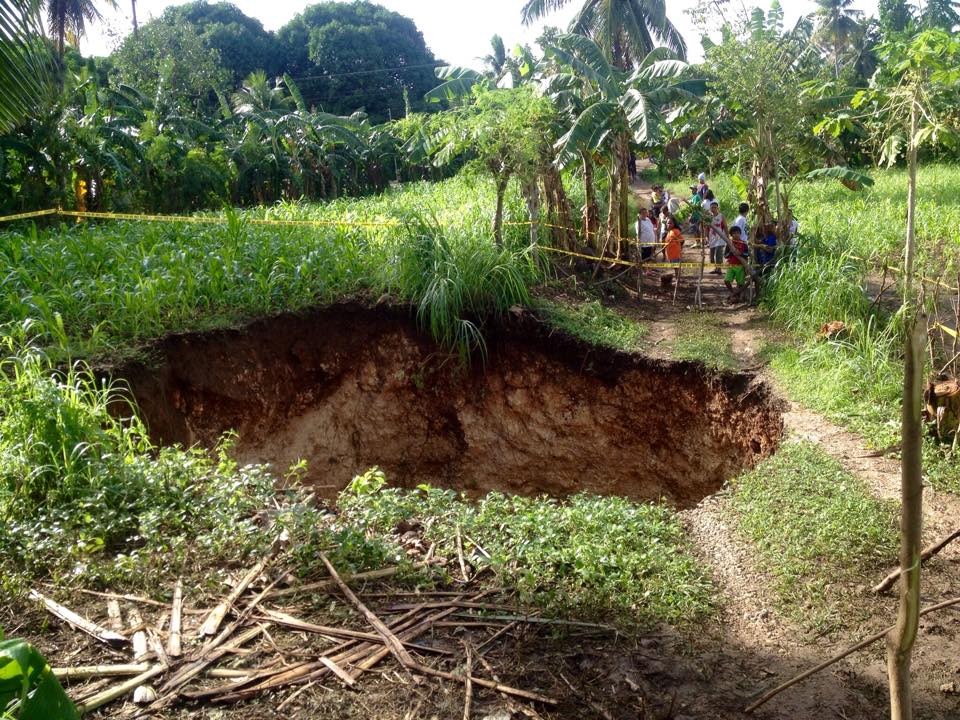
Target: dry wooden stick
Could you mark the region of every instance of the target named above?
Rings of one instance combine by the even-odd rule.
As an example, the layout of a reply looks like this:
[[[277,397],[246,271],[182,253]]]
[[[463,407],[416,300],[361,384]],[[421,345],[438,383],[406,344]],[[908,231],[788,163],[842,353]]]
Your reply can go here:
[[[460,568],[463,576],[464,582],[469,582],[470,579],[466,567],[463,550],[462,536],[459,524],[456,527],[455,539],[456,541],[456,547]]]
[[[147,636],[145,630],[145,624],[141,615],[137,608],[131,608],[128,613],[128,619],[129,623],[132,627],[137,628],[133,634],[132,639],[133,653],[135,662],[139,662],[143,660],[148,652]]]
[[[356,682],[352,676],[331,659],[326,657],[321,656],[318,661],[329,669],[332,673],[346,685],[349,687],[353,687]]]
[[[316,582],[272,591],[268,597],[272,599],[274,598],[292,595],[319,590],[328,590],[335,587],[335,583],[331,578]],[[399,567],[389,567],[386,568],[345,576],[347,581],[380,579],[393,576],[399,571]]]
[[[143,673],[127,681],[95,695],[77,706],[77,710],[80,715],[86,714],[134,690],[168,669],[162,665],[156,665]]]
[[[109,630],[81,616],[62,605],[46,597],[34,589],[30,589],[29,598],[42,603],[49,612],[75,628],[89,635],[95,639],[111,647],[120,648],[127,646],[129,642],[127,638],[120,634]]]
[[[122,633],[124,629],[119,601],[115,599],[108,599],[107,606],[108,621],[110,629],[118,633]]]
[[[170,626],[167,647],[167,652],[170,657],[179,657],[182,653],[181,637],[182,625],[183,597],[183,585],[182,578],[178,578],[174,590],[171,607]]]
[[[414,660],[390,629],[371,611],[361,601],[341,578],[334,567],[327,558],[324,553],[320,552],[319,556],[333,579],[337,584],[341,591],[354,606],[367,620],[383,638],[386,645],[401,664],[406,668],[416,664]]]
[[[920,559],[921,565],[935,555],[940,552],[943,548],[954,540],[960,537],[960,529],[958,529],[922,551]],[[901,575],[902,570],[898,567],[873,588],[873,592],[878,593],[882,593],[890,589]]]
[[[317,683],[313,681],[296,690],[277,707],[278,712],[291,703],[295,699],[315,685]]]
[[[152,665],[145,663],[136,664],[102,665],[55,668],[51,669],[56,678],[66,680],[83,680],[102,677],[114,677],[140,674],[150,669]]]
[[[263,572],[279,551],[282,542],[278,537],[272,545],[270,551],[240,579],[229,593],[210,613],[205,619],[197,633],[197,637],[206,637],[216,635],[223,620],[227,613],[236,601]]]
[[[464,647],[466,655],[465,668],[465,690],[464,701],[463,720],[470,720],[471,716],[472,701],[473,695],[473,683],[471,677],[473,666],[473,659],[471,649],[469,643],[464,642]]]
[[[818,672],[832,665],[857,651],[862,649],[882,638],[895,629],[895,626],[890,626],[872,635],[853,646],[812,668],[796,676],[767,692],[743,711],[748,714],[756,710],[778,694]],[[931,606],[920,611],[918,616],[921,617],[929,613],[955,605],[960,604],[960,596]]]

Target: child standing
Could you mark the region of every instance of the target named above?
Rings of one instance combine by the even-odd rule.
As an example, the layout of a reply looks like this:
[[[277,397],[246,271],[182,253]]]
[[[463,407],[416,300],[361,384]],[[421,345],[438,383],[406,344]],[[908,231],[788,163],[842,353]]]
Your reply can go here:
[[[638,259],[642,262],[647,260],[652,256],[656,239],[655,229],[649,215],[649,210],[646,208],[641,208],[638,215],[636,223],[636,230],[638,246]]]
[[[725,219],[719,210],[719,204],[714,200],[710,205],[710,215],[708,219],[709,224],[707,228],[708,247],[710,251],[710,263],[717,266],[710,274],[722,275],[723,273],[719,266],[723,264],[724,253],[727,243],[727,227]]]
[[[747,250],[746,242],[741,238],[741,231],[739,226],[732,226],[729,232],[730,243],[729,247],[730,251],[727,257],[728,268],[725,276],[724,283],[730,293],[729,302],[737,302],[740,298],[746,283],[744,263]],[[733,284],[734,280],[736,284],[736,291],[734,291]]]
[[[664,259],[669,263],[676,263],[678,266],[675,270],[675,280],[679,282],[680,272],[679,264],[681,260],[683,241],[683,236],[675,218],[669,217],[668,224],[669,229],[666,235],[666,243],[663,250]]]
[[[741,238],[745,241],[750,237],[748,220],[747,216],[749,211],[749,205],[746,203],[740,203],[738,210],[739,214],[733,223],[732,227],[739,227],[741,231]]]

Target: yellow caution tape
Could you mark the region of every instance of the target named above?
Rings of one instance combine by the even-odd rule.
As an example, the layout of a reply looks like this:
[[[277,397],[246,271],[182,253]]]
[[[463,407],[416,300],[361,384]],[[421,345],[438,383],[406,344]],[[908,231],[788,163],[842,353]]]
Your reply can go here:
[[[956,339],[960,339],[958,336],[958,331],[951,328],[943,325],[937,322],[933,327],[944,331],[951,336]]]
[[[637,262],[608,257],[602,257],[549,247],[539,247],[540,250],[586,259],[591,261],[639,268],[639,269],[662,268],[666,269],[689,268],[699,269],[702,263],[692,263],[688,262],[684,263],[654,262]],[[701,267],[712,269],[721,268],[725,266],[721,264],[703,263]]]
[[[47,209],[46,210],[42,210],[23,213],[4,216],[0,216],[0,223],[50,215],[59,214],[59,209]]]
[[[228,222],[228,218],[221,216],[149,215],[145,214],[96,212],[83,211],[58,211],[59,215],[71,217],[91,219],[106,219],[136,221],[207,224],[224,224]],[[385,222],[373,221],[345,220],[330,221],[312,220],[287,220],[243,218],[244,223],[254,225],[305,226],[315,227],[332,226],[398,227],[402,224],[398,221]]]

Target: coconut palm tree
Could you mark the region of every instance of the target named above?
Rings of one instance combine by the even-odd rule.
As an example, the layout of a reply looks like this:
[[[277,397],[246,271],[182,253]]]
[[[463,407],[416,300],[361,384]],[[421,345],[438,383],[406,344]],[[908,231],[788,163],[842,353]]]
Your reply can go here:
[[[40,6],[38,0],[0,0],[0,132],[7,132],[25,119],[36,105],[46,86],[48,78],[46,45],[38,40],[42,37],[42,26],[39,12]]]
[[[245,79],[241,88],[233,94],[232,99],[235,112],[240,114],[280,112],[288,110],[294,107],[294,98],[289,95],[281,82],[277,81],[271,84],[264,71],[256,71],[249,74]]]
[[[72,35],[77,38],[81,37],[85,32],[87,23],[101,20],[101,15],[95,5],[94,0],[47,0],[47,11],[49,30],[54,39],[58,57],[63,58],[67,36]]]
[[[863,31],[860,20],[863,15],[862,11],[853,9],[854,0],[817,0],[817,9],[815,13],[817,24],[816,34],[819,40],[831,48],[835,67],[835,74],[839,79],[840,71],[840,58],[844,51],[849,48],[854,38]]]
[[[666,0],[585,0],[583,5],[570,25],[570,31],[590,37],[600,46],[609,61],[622,70],[628,69],[644,58],[660,44],[666,46],[680,59],[685,59],[686,45],[680,33],[666,16]],[[522,10],[524,24],[529,24],[568,4],[570,0],[527,0]]]

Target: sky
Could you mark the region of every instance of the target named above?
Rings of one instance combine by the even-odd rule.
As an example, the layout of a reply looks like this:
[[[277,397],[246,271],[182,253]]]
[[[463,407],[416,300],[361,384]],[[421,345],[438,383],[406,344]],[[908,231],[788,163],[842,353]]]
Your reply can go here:
[[[428,46],[438,58],[451,64],[479,67],[478,58],[489,53],[489,40],[494,33],[502,36],[508,49],[519,43],[533,44],[546,24],[565,28],[582,0],[571,0],[568,6],[535,25],[524,27],[521,21],[521,9],[525,0],[375,0],[380,4],[413,19],[423,34]],[[109,53],[131,29],[130,0],[117,0],[117,10],[110,10],[103,1],[98,2],[105,20],[92,26],[81,42],[81,51],[86,55],[104,55]],[[245,14],[259,19],[267,30],[277,30],[309,4],[309,0],[233,0]],[[709,20],[718,26],[723,22],[716,10],[694,19],[689,12],[702,0],[667,0],[668,16],[686,38],[691,61],[702,60],[697,20]],[[137,0],[137,14],[141,25],[161,13],[166,7],[181,3],[167,0]],[[785,13],[785,24],[792,25],[801,15],[814,11],[815,0],[780,0]],[[768,0],[726,0],[724,13],[732,17],[746,6],[769,7]],[[855,0],[853,6],[869,14],[876,14],[877,0]]]

